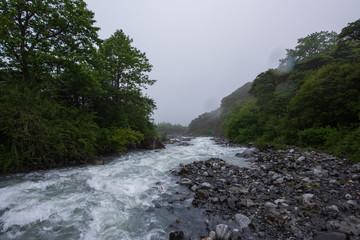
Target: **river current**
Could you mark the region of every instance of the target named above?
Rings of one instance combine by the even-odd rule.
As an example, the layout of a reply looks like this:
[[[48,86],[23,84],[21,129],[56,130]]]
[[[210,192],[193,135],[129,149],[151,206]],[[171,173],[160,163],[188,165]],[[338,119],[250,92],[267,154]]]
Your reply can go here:
[[[244,151],[244,148],[234,147],[223,147],[214,143],[210,138],[203,137],[190,140],[190,146],[182,146],[175,144],[168,144],[165,149],[159,150],[130,152],[116,157],[104,165],[96,166],[91,165],[18,175],[7,176],[0,179],[0,239],[89,239],[140,239],[167,239],[171,224],[175,219],[173,207],[169,208],[163,207],[162,198],[166,195],[171,196],[181,187],[176,184],[176,178],[168,171],[182,164],[217,157],[241,166],[247,165],[242,159],[235,157],[235,154]],[[188,206],[191,203],[180,203]]]

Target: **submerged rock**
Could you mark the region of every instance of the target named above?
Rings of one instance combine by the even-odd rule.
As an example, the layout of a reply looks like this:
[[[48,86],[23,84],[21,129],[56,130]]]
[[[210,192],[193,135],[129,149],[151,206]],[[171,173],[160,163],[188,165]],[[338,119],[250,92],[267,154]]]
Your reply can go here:
[[[143,140],[140,144],[139,148],[144,149],[150,150],[161,149],[165,148],[165,147],[160,140],[155,136],[151,136],[153,137],[148,137]]]
[[[169,235],[169,240],[184,240],[184,232],[182,231],[174,231],[176,232],[171,232]]]

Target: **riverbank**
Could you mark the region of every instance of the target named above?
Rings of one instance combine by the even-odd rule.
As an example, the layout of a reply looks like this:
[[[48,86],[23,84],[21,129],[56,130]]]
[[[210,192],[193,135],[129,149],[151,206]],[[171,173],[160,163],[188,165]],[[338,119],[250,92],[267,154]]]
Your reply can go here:
[[[208,234],[203,236],[188,236],[185,228],[183,238],[179,232],[176,238],[173,234],[169,239],[196,239],[202,237],[208,239],[326,239],[360,239],[360,164],[353,165],[347,160],[323,153],[314,151],[308,151],[294,147],[289,147],[283,151],[270,148],[264,152],[252,147],[237,156],[252,162],[252,168],[243,168],[230,164],[219,158],[212,158],[206,161],[199,161],[184,165],[172,171],[173,174],[179,177],[179,184],[187,187],[193,194],[193,199],[190,206],[204,210],[206,215],[205,221]]]

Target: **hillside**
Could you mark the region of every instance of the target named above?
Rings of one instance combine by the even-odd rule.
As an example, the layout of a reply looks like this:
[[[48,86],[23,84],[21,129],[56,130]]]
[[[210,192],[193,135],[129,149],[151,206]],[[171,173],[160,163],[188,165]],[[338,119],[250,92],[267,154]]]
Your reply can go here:
[[[197,119],[192,120],[189,126],[189,133],[197,135],[206,135],[210,132],[214,132],[215,136],[223,136],[224,132],[222,128],[222,124],[226,117],[229,110],[240,107],[244,104],[250,99],[254,97],[248,93],[251,88],[252,83],[249,82],[244,85],[229,95],[223,98],[221,102],[221,106],[217,109],[211,112],[204,113],[196,118]]]
[[[259,147],[273,145],[279,148],[289,145],[295,145],[303,147],[317,149],[341,156],[348,156],[357,163],[360,159],[360,72],[360,19],[342,29],[340,34],[324,31],[313,33],[303,38],[298,39],[298,45],[293,49],[287,49],[286,57],[280,60],[279,68],[268,70],[259,74],[252,83],[248,83],[223,99],[220,108],[212,112],[203,114],[192,121],[189,127],[191,133],[198,134],[205,134],[209,131],[215,130],[216,135],[225,136],[236,143],[255,142]]]

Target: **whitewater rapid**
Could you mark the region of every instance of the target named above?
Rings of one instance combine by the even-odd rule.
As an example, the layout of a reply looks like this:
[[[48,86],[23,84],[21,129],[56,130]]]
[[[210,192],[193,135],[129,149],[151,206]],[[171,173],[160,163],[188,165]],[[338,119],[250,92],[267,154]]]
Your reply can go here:
[[[244,148],[236,147],[224,147],[217,145],[209,138],[204,137],[192,139],[189,146],[181,146],[174,144],[166,144],[166,149],[158,150],[132,152],[121,155],[104,165],[96,166],[92,165],[32,173],[24,175],[14,175],[0,178],[0,240],[7,239],[110,239],[142,240],[147,239],[166,239],[168,235],[171,210],[157,210],[156,203],[160,201],[164,194],[172,195],[174,188],[178,187],[175,178],[171,175],[169,170],[194,161],[206,160],[212,157],[217,157],[241,166],[248,165],[242,159],[236,158],[235,154],[244,151]]]

